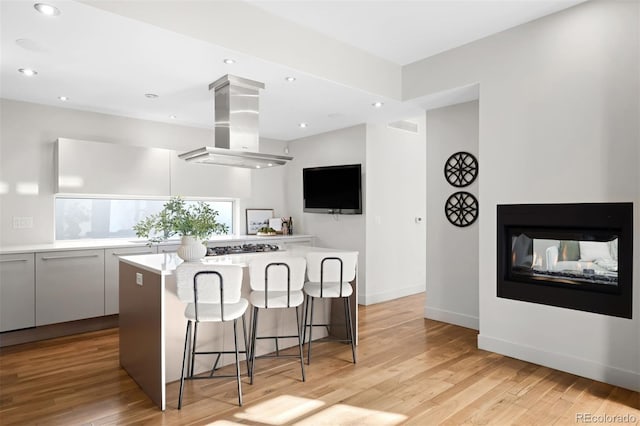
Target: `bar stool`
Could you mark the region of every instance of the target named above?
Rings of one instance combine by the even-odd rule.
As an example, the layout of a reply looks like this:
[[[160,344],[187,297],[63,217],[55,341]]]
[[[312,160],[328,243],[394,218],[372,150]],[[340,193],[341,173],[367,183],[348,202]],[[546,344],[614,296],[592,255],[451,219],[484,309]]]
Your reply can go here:
[[[314,327],[323,326],[328,328],[331,324],[317,324],[313,323],[315,299],[326,299],[343,298],[346,334],[347,339],[332,339],[336,341],[350,342],[352,351],[353,363],[356,363],[355,343],[351,316],[350,297],[353,293],[353,288],[350,283],[355,279],[357,260],[357,252],[311,252],[306,255],[308,280],[304,285],[304,292],[306,296],[303,341],[306,341],[307,326],[309,330],[309,336],[307,361],[309,365],[311,358],[312,332]]]
[[[211,265],[182,263],[176,270],[177,286],[177,293],[180,300],[187,303],[184,314],[187,320],[180,384],[178,409],[181,409],[184,384],[184,380],[235,377],[237,382],[238,402],[242,407],[242,396],[240,376],[239,353],[247,354],[247,346],[246,327],[244,319],[244,314],[248,306],[248,301],[241,297],[241,291],[243,272],[242,267],[237,265]],[[196,351],[198,324],[202,322],[225,323],[233,320],[235,351]],[[195,355],[213,354],[217,355],[209,376],[194,376]],[[222,354],[235,354],[236,375],[214,375]],[[237,323],[239,318],[242,318],[245,351],[238,351]],[[191,334],[192,322],[194,323],[193,340]],[[190,351],[189,364],[187,366],[187,355]],[[190,371],[185,378],[185,367]],[[247,355],[247,369],[249,369],[249,363]]]
[[[301,331],[298,307],[304,303],[304,296],[302,290],[304,283],[306,262],[304,258],[281,255],[272,256],[256,258],[249,263],[250,283],[252,291],[249,297],[250,302],[253,307],[253,320],[251,330],[251,343],[250,350],[251,356],[250,383],[253,383],[253,377],[255,370],[255,358],[292,357],[299,357],[303,383],[305,379]],[[260,310],[285,309],[295,308],[296,327],[297,335],[258,336],[258,315]],[[278,339],[291,339],[298,338],[299,355],[279,355]],[[274,339],[275,343],[276,354],[256,356],[256,343],[257,339]]]

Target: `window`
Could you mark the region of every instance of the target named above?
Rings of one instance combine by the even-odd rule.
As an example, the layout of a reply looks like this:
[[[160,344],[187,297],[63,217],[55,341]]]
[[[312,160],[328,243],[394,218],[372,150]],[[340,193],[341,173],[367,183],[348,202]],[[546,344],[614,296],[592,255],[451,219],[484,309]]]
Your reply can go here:
[[[137,238],[132,228],[136,223],[147,216],[159,212],[162,208],[167,199],[120,199],[55,197],[55,240],[97,239],[110,238]],[[230,235],[234,233],[233,214],[234,202],[230,200],[203,200],[219,213],[218,221],[228,226]],[[186,199],[187,203],[195,203],[198,201]]]

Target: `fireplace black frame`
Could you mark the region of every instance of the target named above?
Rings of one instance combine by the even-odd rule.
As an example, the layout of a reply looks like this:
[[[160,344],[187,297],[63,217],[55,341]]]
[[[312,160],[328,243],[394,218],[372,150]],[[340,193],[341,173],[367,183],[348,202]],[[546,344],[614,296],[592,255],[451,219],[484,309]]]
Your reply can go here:
[[[633,282],[632,278],[633,260],[633,203],[579,203],[575,204],[531,204],[497,205],[497,297],[561,307],[631,319],[633,298],[632,294]],[[511,244],[508,229],[531,229],[540,235],[553,234],[554,230],[582,234],[591,228],[596,233],[612,232],[618,235],[618,287],[604,291],[590,286],[579,286],[555,282],[541,283],[539,279],[521,277],[514,278],[510,273]]]

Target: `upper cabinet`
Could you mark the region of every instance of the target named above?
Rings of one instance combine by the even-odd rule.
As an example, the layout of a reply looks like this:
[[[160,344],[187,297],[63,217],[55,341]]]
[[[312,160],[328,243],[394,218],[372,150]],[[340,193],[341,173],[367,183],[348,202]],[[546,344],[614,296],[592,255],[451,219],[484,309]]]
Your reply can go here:
[[[171,194],[170,174],[171,162],[171,156],[176,154],[170,150],[59,138],[56,143],[55,156],[56,174],[55,193],[94,194],[166,196]]]
[[[61,138],[56,141],[55,158],[56,173],[55,192],[65,194],[129,195],[134,196],[166,196],[203,197],[246,198],[251,196],[251,173],[249,169],[188,163],[178,158],[178,152],[173,150],[88,141]]]

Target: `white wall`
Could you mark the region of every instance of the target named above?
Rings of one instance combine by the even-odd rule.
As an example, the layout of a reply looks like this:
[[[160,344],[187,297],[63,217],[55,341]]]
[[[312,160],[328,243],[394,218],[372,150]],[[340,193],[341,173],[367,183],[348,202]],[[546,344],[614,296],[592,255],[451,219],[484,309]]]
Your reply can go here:
[[[293,166],[288,165],[264,169],[250,171],[250,196],[246,197],[240,198],[238,212],[240,216],[238,221],[239,225],[239,232],[246,235],[246,216],[245,209],[250,208],[257,208],[274,209],[274,217],[290,216],[287,201],[287,195],[285,189],[285,185],[288,175],[288,169]],[[288,146],[287,142],[262,138],[260,140],[260,152],[282,155],[285,155],[285,150]]]
[[[425,217],[426,211],[426,170],[424,166],[426,154],[425,131],[425,116],[406,119],[419,125],[417,134],[381,125],[366,124],[366,162],[367,166],[366,181],[366,211],[367,281],[365,291],[359,293],[359,303],[367,305],[425,291],[426,271],[425,263],[426,249],[425,243],[426,227]],[[417,217],[422,218],[422,222],[416,222]]]
[[[366,290],[366,265],[367,255],[366,250],[365,219],[367,212],[365,207],[362,215],[335,215],[303,212],[303,191],[302,168],[311,167],[350,164],[362,164],[363,180],[363,202],[366,208],[367,192],[367,171],[365,154],[366,136],[366,125],[351,127],[295,140],[289,142],[289,155],[295,157],[287,167],[287,174],[285,184],[288,216],[292,216],[294,221],[294,233],[312,234],[316,237],[316,246],[355,250],[359,251],[358,266],[358,290],[361,296]]]
[[[444,205],[449,196],[458,191],[467,191],[478,197],[478,188],[483,172],[483,164],[478,155],[478,101],[461,104],[429,111],[426,115],[427,167],[427,238],[426,251],[427,273],[425,317],[471,328],[478,329],[478,289],[479,225],[477,220],[469,226],[462,228],[452,225],[447,219],[444,212]],[[451,155],[461,150],[473,154],[479,162],[479,175],[471,185],[463,188],[456,188],[448,183],[444,175],[444,164]]]
[[[479,278],[480,328],[479,347],[640,391],[640,252],[637,238],[635,243],[633,284],[634,288],[633,320],[504,299],[496,298],[496,205],[506,203],[596,202],[635,201],[637,237],[640,195],[638,165],[640,100],[639,33],[640,2],[592,1],[407,66],[403,72],[405,98],[411,98],[476,82],[480,83],[479,155],[481,159],[479,195]]]
[[[173,149],[181,152],[212,144],[213,130],[181,126],[53,107],[2,99],[0,105],[0,246],[52,242],[54,235],[54,149],[54,141],[60,137],[118,144]],[[198,195],[219,196],[230,180],[238,178],[237,174],[250,175],[249,179],[242,179],[251,186],[244,185],[234,194],[224,193],[223,196],[239,197],[238,230],[245,234],[244,217],[244,208],[249,207],[275,208],[275,215],[283,215],[285,211],[285,200],[282,190],[287,166],[266,170],[242,170],[220,166],[197,166],[203,170],[193,182],[198,188]],[[33,216],[34,227],[30,229],[13,229],[13,216]],[[281,153],[286,144],[279,141],[261,140],[261,151]],[[97,173],[104,175],[117,171],[101,170],[101,164],[95,164]]]

